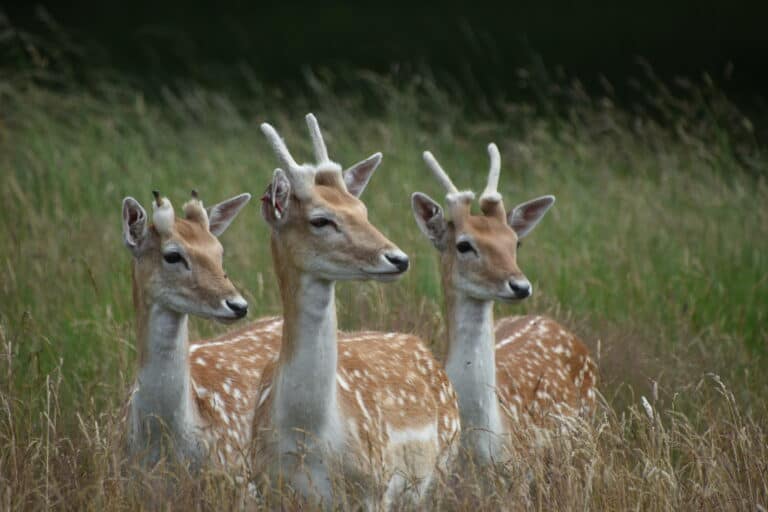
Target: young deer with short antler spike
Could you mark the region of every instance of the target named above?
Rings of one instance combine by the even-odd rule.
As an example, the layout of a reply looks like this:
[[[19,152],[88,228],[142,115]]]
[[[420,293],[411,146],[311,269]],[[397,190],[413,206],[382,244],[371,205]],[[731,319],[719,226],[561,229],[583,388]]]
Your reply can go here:
[[[429,485],[437,468],[444,467],[452,439],[460,428],[455,395],[447,377],[422,342],[415,336],[398,333],[365,332],[338,334],[334,290],[334,281],[364,280],[393,281],[408,269],[408,257],[368,221],[366,208],[358,198],[382,158],[378,153],[343,172],[338,164],[330,160],[316,120],[311,113],[306,117],[318,163],[300,165],[295,161],[277,132],[266,123],[261,126],[285,170],[277,169],[263,198],[262,214],[272,229],[271,246],[284,309],[282,344],[278,361],[265,368],[256,415],[256,464],[269,464],[273,482],[286,481],[304,496],[330,507],[334,502],[334,477],[338,475],[370,504],[382,498],[387,505],[414,481],[417,495]]]
[[[222,264],[223,249],[218,239],[250,198],[250,194],[243,194],[206,209],[193,191],[193,199],[183,206],[185,218],[177,218],[169,200],[156,194],[151,225],[143,207],[130,196],[123,200],[123,239],[132,255],[133,296],[136,313],[139,368],[133,391],[127,405],[128,451],[147,465],[153,465],[165,456],[197,469],[213,454],[220,463],[243,463],[242,453],[249,445],[255,399],[255,380],[259,378],[261,369],[279,342],[278,319],[267,319],[249,327],[249,331],[258,331],[262,343],[242,343],[242,339],[252,340],[253,334],[243,337],[244,331],[227,334],[214,340],[189,346],[187,323],[190,314],[225,322],[233,321],[246,316],[248,305],[224,272]]]
[[[494,143],[488,146],[491,163],[487,187],[480,198],[481,215],[470,214],[474,193],[458,190],[430,152],[423,153],[426,164],[447,191],[447,210],[450,218],[446,218],[440,205],[424,194],[417,192],[412,195],[412,207],[418,227],[440,252],[440,266],[447,307],[448,346],[446,369],[458,395],[462,432],[462,446],[481,465],[504,460],[502,435],[514,431],[516,424],[530,420],[540,423],[548,413],[569,414],[590,411],[594,408],[596,368],[582,342],[551,319],[538,316],[504,318],[496,324],[494,337],[493,301],[511,302],[529,297],[533,288],[517,265],[518,242],[535,227],[555,201],[554,196],[544,196],[518,205],[507,216],[501,196],[497,191],[500,169],[500,155]]]

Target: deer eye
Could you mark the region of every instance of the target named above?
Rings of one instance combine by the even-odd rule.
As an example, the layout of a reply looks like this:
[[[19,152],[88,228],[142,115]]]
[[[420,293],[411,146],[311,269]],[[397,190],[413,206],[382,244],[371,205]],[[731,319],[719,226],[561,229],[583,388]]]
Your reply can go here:
[[[471,243],[465,240],[466,241],[461,241],[457,243],[456,248],[459,253],[467,253],[471,251],[476,253],[475,249],[474,248]]]
[[[183,256],[178,252],[168,252],[170,253],[165,253],[163,256],[164,261],[170,264],[174,264],[176,263],[183,262],[184,260]]]
[[[312,226],[316,228],[322,228],[328,226],[334,226],[335,228],[335,223],[331,220],[327,218],[323,217],[317,217],[319,218],[314,218],[309,221]]]

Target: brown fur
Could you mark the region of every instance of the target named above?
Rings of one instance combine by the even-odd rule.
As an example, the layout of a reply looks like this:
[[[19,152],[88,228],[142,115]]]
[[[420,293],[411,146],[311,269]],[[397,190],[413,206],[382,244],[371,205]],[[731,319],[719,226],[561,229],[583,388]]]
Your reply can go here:
[[[430,223],[441,218],[424,194],[414,195],[414,212],[420,226],[440,250],[441,277],[447,304],[449,340],[458,332],[456,308],[457,293],[462,293],[476,300],[513,300],[512,285],[523,280],[524,276],[517,263],[518,233],[510,225],[521,214],[521,234],[529,232],[555,200],[544,197],[524,204],[508,219],[501,197],[496,192],[500,162],[496,145],[490,144],[491,167],[487,192],[480,199],[481,215],[472,215],[470,207],[473,194],[468,191],[457,193],[449,178],[430,154],[425,154],[425,161],[441,182],[448,185],[447,203],[451,219],[442,230]],[[495,347],[496,383],[499,402],[506,414],[506,425],[508,432],[518,423],[532,420],[539,425],[552,413],[564,415],[591,414],[595,406],[596,367],[583,343],[552,319],[538,316],[504,318],[497,323],[495,329]],[[457,242],[470,242],[476,254],[464,256],[457,251]]]
[[[458,432],[459,420],[456,397],[447,376],[423,343],[411,334],[362,332],[339,334],[336,385],[345,446],[344,453],[331,455],[343,456],[342,475],[385,484],[398,471],[427,478],[433,475],[436,465],[444,468],[451,449],[451,442]],[[283,304],[285,322],[279,358],[264,369],[255,416],[255,461],[276,460],[279,454],[270,452],[276,446],[271,442],[273,397],[271,390],[280,365],[295,356],[294,327],[298,322],[300,305],[298,300],[300,276],[304,273],[317,275],[317,265],[326,264],[350,273],[346,279],[371,279],[361,269],[368,265],[377,269],[383,251],[393,249],[393,244],[369,222],[364,204],[339,186],[339,182],[324,181],[315,184],[309,197],[291,196],[287,217],[272,231],[272,252]],[[388,430],[426,429],[435,426],[435,435],[429,439],[393,442]],[[321,211],[337,225],[338,229],[331,227],[333,239],[314,232],[309,222],[315,211]]]
[[[356,467],[350,472],[360,474],[373,474],[378,482],[388,482],[393,468],[409,468],[413,454],[405,453],[401,444],[398,449],[391,446],[388,430],[419,429],[432,422],[437,422],[437,443],[429,442],[407,448],[408,453],[420,449],[419,458],[439,461],[448,457],[452,442],[458,432],[459,424],[455,393],[447,377],[420,339],[409,334],[364,331],[351,333],[339,332],[337,384],[342,412],[352,426],[348,430],[353,434],[348,440],[346,451]],[[278,363],[275,359],[264,368],[259,394],[265,398],[257,408],[255,426],[257,451],[262,459],[269,456],[265,434],[271,430],[270,411],[272,404],[271,385]]]
[[[244,454],[250,449],[253,418],[258,394],[258,384],[261,380],[265,367],[275,362],[280,349],[282,319],[277,316],[260,319],[242,328],[212,339],[198,341],[190,345],[190,364],[193,396],[197,404],[203,425],[202,429],[218,462],[223,464],[240,466],[245,460]]]
[[[515,316],[501,319],[495,324],[497,383],[499,401],[513,425],[530,419],[540,425],[544,423],[547,415],[552,412],[564,415],[590,415],[595,409],[596,366],[590,357],[587,347],[572,333],[550,318],[541,316]]]
[[[333,253],[339,265],[355,267],[378,258],[379,252],[384,248],[392,246],[391,242],[368,221],[367,209],[361,201],[344,190],[324,185],[318,185],[313,188],[314,194],[311,199],[292,197],[287,223],[273,234],[273,260],[276,266],[292,265],[301,270],[306,270],[308,264],[313,264],[312,255]],[[316,211],[330,212],[335,223],[343,227],[346,239],[343,248],[323,237],[318,237],[312,233],[308,220],[310,213]],[[280,244],[274,245],[275,237],[279,237]]]
[[[242,465],[245,459],[242,454],[249,449],[257,384],[260,380],[262,370],[267,363],[275,359],[279,350],[282,320],[278,318],[264,318],[244,327],[212,339],[190,343],[188,357],[192,384],[191,391],[200,421],[199,428],[215,460],[230,467]],[[148,240],[144,244],[139,258],[133,260],[133,289],[139,335],[138,340],[145,339],[149,308],[158,289],[173,287],[178,292],[187,292],[190,300],[216,305],[236,290],[224,272],[222,263],[223,249],[217,238],[209,232],[202,215],[189,219],[175,218],[172,233],[161,236],[154,227],[150,227]],[[161,245],[172,242],[181,247],[193,270],[191,276],[176,277],[165,275],[162,269]],[[139,365],[144,364],[147,348],[139,344]]]
[[[587,415],[593,412],[595,404],[596,366],[590,357],[587,347],[573,334],[549,318],[538,316],[501,318],[496,324],[496,362],[499,399],[510,426],[533,419],[539,425],[549,413]],[[517,236],[496,211],[492,217],[468,215],[461,224],[463,233],[470,234],[482,257],[460,261],[454,248],[458,237],[455,225],[450,226],[448,248],[441,253],[441,272],[444,289],[451,290],[458,275],[490,289],[502,288],[510,277],[518,278],[524,276],[516,263]],[[448,311],[452,311],[452,293],[446,293]]]
[[[317,165],[297,165],[274,128],[265,123],[261,127],[287,170],[275,172],[261,212],[272,227],[272,255],[282,297],[284,324],[280,357],[264,370],[255,418],[256,461],[268,461],[278,472],[287,466],[280,459],[299,454],[298,465],[308,458],[315,474],[329,471],[335,460],[341,461],[340,473],[348,480],[361,480],[384,485],[388,492],[396,492],[403,480],[393,478],[396,472],[406,478],[412,475],[430,483],[437,467],[445,468],[452,441],[460,426],[456,398],[447,376],[418,338],[407,334],[367,332],[337,335],[333,283],[338,280],[393,280],[408,268],[405,255],[369,222],[365,206],[357,197],[364,187],[354,188],[354,196],[346,187],[339,164],[331,163],[316,119],[311,113],[306,117],[315,150]],[[282,386],[284,371],[303,371],[315,361],[314,343],[321,343],[323,365],[307,384],[323,386],[310,395],[314,401],[334,397],[339,401],[307,405],[287,394],[297,392],[303,383],[289,382],[290,392]],[[290,422],[271,416],[281,406],[311,409],[308,416],[294,410],[288,411]],[[295,436],[297,430],[324,438],[309,442],[310,452],[299,453],[306,444]],[[283,476],[306,492],[311,492],[295,471]],[[318,476],[321,495],[332,495],[326,477]],[[382,494],[369,488],[364,499],[374,504]],[[381,157],[366,172],[354,179],[367,181]],[[289,378],[298,379],[304,376],[293,372]],[[284,402],[273,403],[277,393]],[[321,329],[315,337],[312,328]]]
[[[176,217],[171,235],[161,236],[153,226],[149,229],[149,238],[143,247],[140,258],[133,260],[134,300],[143,303],[146,299],[150,300],[156,288],[173,288],[181,291],[188,290],[190,299],[216,307],[222,298],[236,292],[234,285],[230,282],[223,269],[223,249],[219,240],[198,222]],[[184,254],[193,264],[193,275],[174,278],[163,275],[161,245],[174,243],[184,249]]]
[[[453,279],[456,274],[461,274],[464,278],[479,283],[491,289],[495,287],[502,289],[506,286],[506,281],[510,278],[519,278],[523,276],[516,259],[518,237],[508,225],[497,217],[490,217],[469,215],[460,223],[449,223],[447,250],[441,253],[442,264],[444,268],[443,277]],[[461,234],[470,235],[472,242],[477,248],[482,257],[459,261],[455,247]]]

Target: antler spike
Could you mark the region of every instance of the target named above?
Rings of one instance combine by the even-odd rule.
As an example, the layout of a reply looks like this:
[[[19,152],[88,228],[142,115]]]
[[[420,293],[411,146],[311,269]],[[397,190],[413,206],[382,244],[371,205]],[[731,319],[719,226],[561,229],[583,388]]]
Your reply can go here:
[[[305,117],[306,122],[309,130],[313,145],[317,162],[317,164],[321,164],[330,162],[327,149],[317,120],[313,113],[308,113]]]
[[[267,137],[274,149],[293,186],[293,190],[298,196],[305,197],[309,196],[313,187],[317,184],[333,184],[344,190],[346,189],[341,173],[342,169],[340,165],[330,160],[316,117],[310,113],[306,117],[307,124],[309,129],[318,162],[314,164],[298,164],[290,154],[285,143],[274,128],[266,122],[261,125],[262,132]]]
[[[448,206],[448,210],[453,221],[459,224],[469,215],[471,203],[474,198],[474,194],[468,190],[460,192],[453,183],[445,171],[444,171],[431,152],[425,151],[423,154],[424,161],[438,180],[446,190],[446,199]]]
[[[458,193],[458,190],[452,182],[448,175],[442,168],[430,151],[424,151],[423,156],[424,161],[449,194],[453,194]]]
[[[205,227],[206,230],[210,229],[210,224],[208,215],[202,201],[199,197],[198,191],[195,189],[191,189],[191,199],[189,200],[183,205],[182,210],[186,219],[192,221],[198,222]]]
[[[500,154],[498,148],[495,143],[491,142],[488,146],[488,152],[490,160],[490,165],[487,185],[480,199],[482,201],[498,202],[502,199],[498,191],[498,186],[500,174]]]
[[[290,171],[299,167],[298,163],[292,157],[285,143],[278,133],[270,124],[265,122],[260,125],[262,131],[272,146],[280,162]]]
[[[153,189],[152,193],[155,199],[153,206],[153,223],[158,232],[162,235],[166,236],[171,234],[173,229],[174,219],[175,217],[173,207],[169,199],[160,195],[159,191]]]

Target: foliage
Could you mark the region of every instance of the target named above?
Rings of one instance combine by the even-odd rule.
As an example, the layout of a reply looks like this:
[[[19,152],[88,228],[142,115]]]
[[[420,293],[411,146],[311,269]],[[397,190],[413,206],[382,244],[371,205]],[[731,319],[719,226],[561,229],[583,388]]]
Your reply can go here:
[[[435,497],[441,507],[572,509],[754,508],[768,506],[765,353],[768,341],[768,158],[749,121],[710,83],[684,83],[673,91],[647,76],[647,102],[634,108],[618,108],[610,97],[590,97],[576,84],[555,86],[520,75],[541,97],[521,104],[490,100],[483,118],[463,106],[462,97],[425,75],[397,85],[385,76],[360,73],[358,94],[334,94],[332,76],[309,77],[306,93],[292,94],[256,86],[245,100],[192,85],[164,89],[153,102],[125,82],[105,79],[92,88],[56,87],[27,73],[6,75],[0,82],[0,407],[0,499],[2,508],[120,509],[137,507],[162,473],[130,478],[120,448],[120,410],[136,367],[128,260],[120,235],[120,202],[128,194],[148,205],[151,189],[159,189],[179,205],[195,187],[208,204],[247,190],[258,198],[276,163],[257,126],[267,119],[307,158],[311,152],[301,117],[310,110],[318,114],[333,158],[347,165],[380,150],[386,159],[364,196],[373,221],[413,259],[413,269],[397,285],[351,284],[339,286],[340,326],[417,332],[441,354],[444,333],[436,254],[415,228],[409,209],[409,194],[419,189],[440,200],[442,193],[420,160],[421,150],[432,149],[460,187],[483,188],[487,166],[485,144],[495,140],[502,153],[501,191],[508,206],[548,192],[558,196],[557,206],[521,249],[520,263],[536,290],[534,298],[519,306],[498,306],[497,315],[530,312],[548,313],[581,334],[600,362],[604,403],[593,421],[576,425],[576,440],[557,439],[547,455],[515,460],[512,481],[530,483],[525,490],[499,484],[492,493],[457,493],[447,488]],[[226,268],[250,302],[253,317],[280,312],[279,296],[271,266],[267,228],[251,204],[224,237]],[[228,508],[251,503],[231,475],[213,473],[196,482],[181,475],[186,502],[200,508]],[[192,332],[203,337],[225,328],[195,320]],[[650,398],[650,413],[641,407],[641,394]]]

